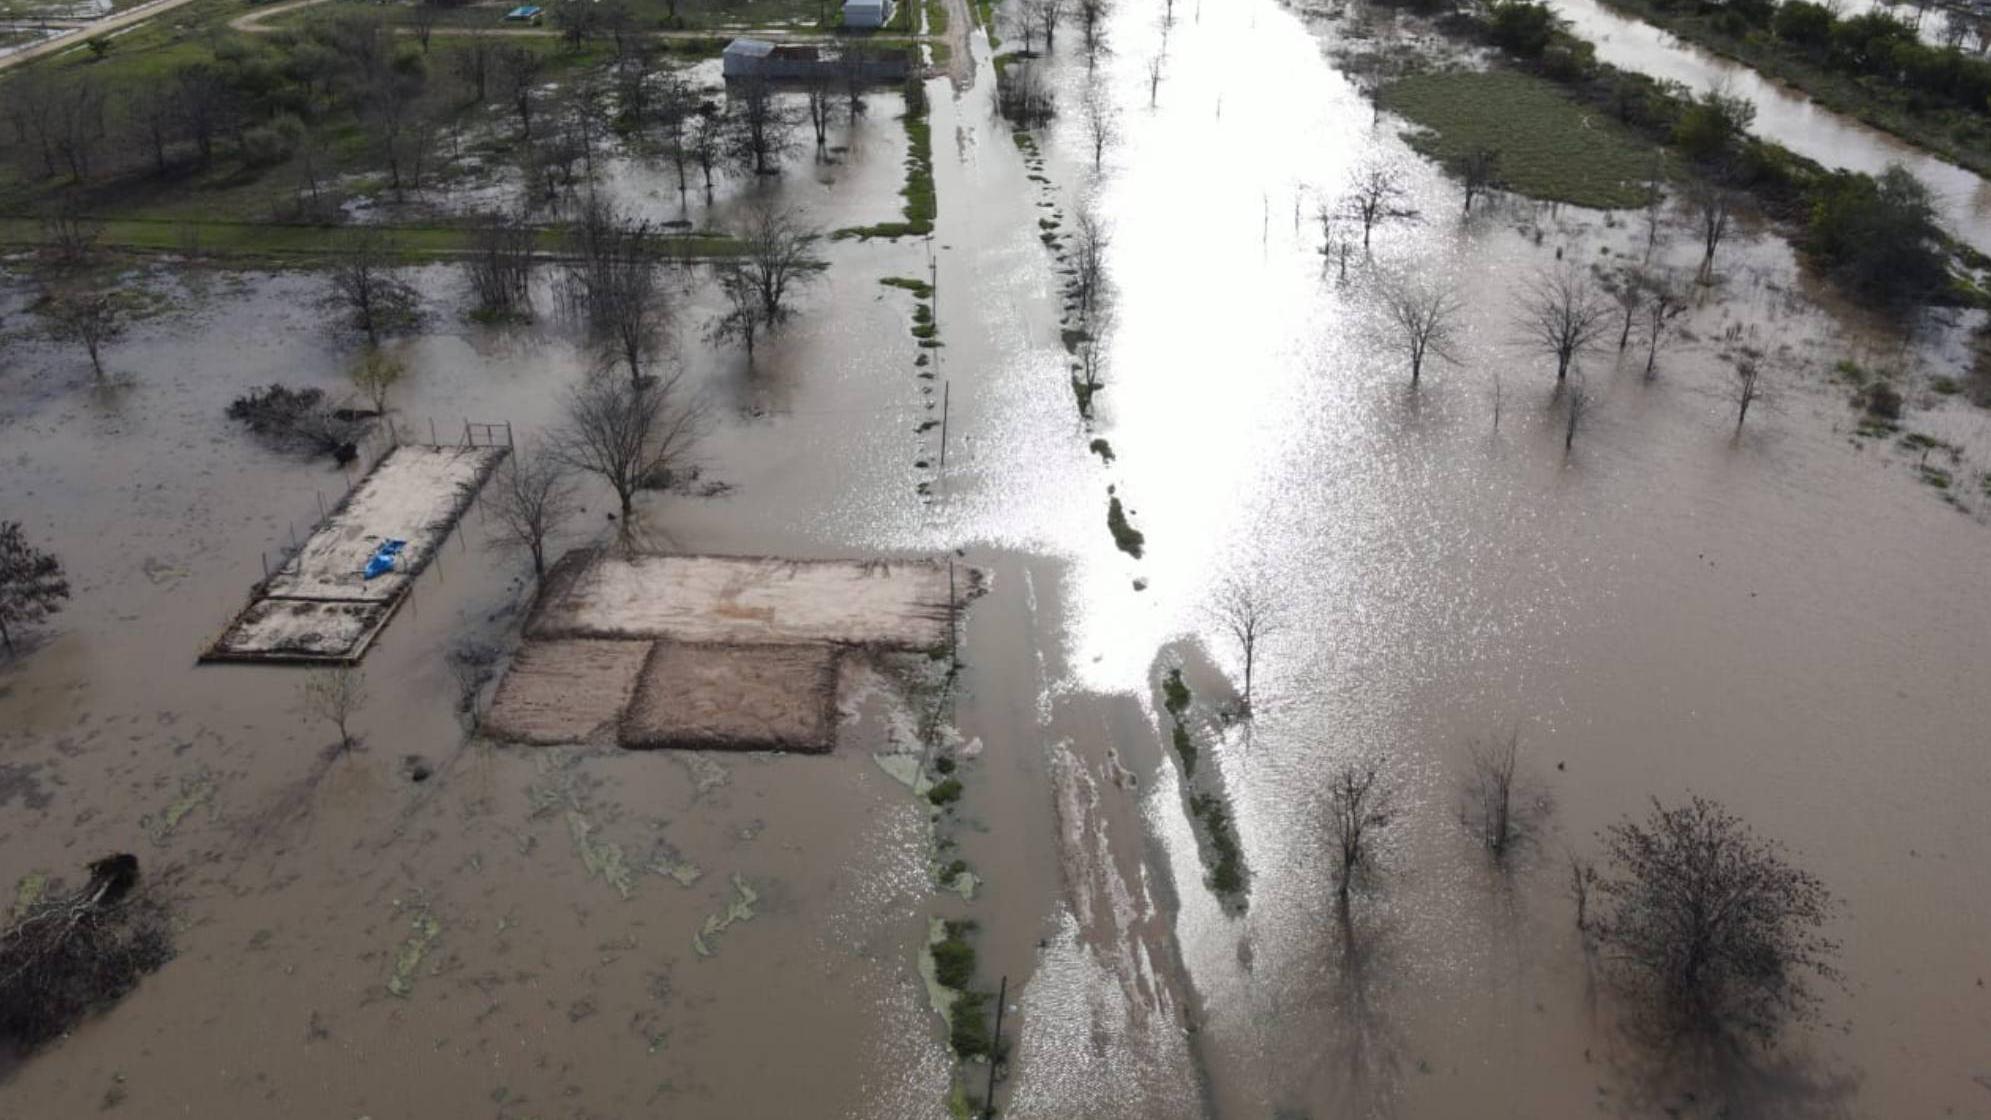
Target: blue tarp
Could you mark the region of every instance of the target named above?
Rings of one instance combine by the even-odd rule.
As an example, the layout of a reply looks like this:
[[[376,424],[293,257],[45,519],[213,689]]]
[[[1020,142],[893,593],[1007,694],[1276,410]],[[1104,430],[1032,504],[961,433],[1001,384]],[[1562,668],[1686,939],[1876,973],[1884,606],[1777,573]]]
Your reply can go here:
[[[540,15],[542,11],[542,7],[528,5],[517,7],[511,10],[503,18],[508,21],[528,21]]]
[[[369,580],[393,570],[396,558],[405,547],[407,541],[399,539],[387,539],[382,542],[364,567],[364,579]]]

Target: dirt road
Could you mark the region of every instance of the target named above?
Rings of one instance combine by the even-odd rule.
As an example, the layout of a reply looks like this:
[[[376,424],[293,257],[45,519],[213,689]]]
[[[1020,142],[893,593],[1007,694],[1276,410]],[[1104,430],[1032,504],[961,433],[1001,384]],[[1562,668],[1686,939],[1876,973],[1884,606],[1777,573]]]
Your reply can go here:
[[[68,30],[49,39],[0,58],[0,72],[32,59],[67,49],[97,36],[119,31],[143,21],[186,4],[190,0],[153,0],[147,3]]]

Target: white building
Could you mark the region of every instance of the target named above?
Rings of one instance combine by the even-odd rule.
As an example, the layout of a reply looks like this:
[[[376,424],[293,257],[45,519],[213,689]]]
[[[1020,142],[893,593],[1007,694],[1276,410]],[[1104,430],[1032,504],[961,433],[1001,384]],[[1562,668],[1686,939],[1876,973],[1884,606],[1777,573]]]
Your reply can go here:
[[[895,8],[892,0],[845,0],[842,10],[843,26],[848,28],[871,29],[883,28],[893,17]]]

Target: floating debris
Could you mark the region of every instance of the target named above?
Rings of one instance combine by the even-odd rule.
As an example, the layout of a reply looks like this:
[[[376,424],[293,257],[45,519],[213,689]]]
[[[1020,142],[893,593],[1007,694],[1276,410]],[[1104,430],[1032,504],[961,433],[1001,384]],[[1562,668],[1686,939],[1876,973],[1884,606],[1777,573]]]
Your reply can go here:
[[[714,939],[734,924],[752,920],[756,915],[755,906],[759,900],[759,894],[736,871],[730,879],[735,896],[723,913],[708,916],[699,932],[693,938],[693,948],[700,957],[709,957],[715,954]]]
[[[625,900],[631,897],[633,892],[633,872],[627,862],[622,848],[613,842],[596,838],[596,826],[579,810],[569,810],[566,815],[576,850],[589,874],[603,879]]]
[[[396,953],[392,972],[386,986],[391,995],[407,998],[413,991],[413,977],[442,931],[442,925],[424,905],[416,913],[410,921],[411,934]]]

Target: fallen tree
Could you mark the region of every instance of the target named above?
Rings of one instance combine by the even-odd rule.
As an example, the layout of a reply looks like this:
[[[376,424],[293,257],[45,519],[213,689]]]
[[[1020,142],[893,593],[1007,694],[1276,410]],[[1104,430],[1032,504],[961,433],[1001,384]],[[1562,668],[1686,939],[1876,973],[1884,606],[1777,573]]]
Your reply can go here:
[[[138,886],[138,858],[122,852],[90,863],[88,882],[74,893],[48,889],[18,905],[12,924],[0,933],[0,1040],[10,1041],[23,1052],[64,1033],[87,1014],[110,1006],[134,988],[142,976],[159,968],[174,955],[165,905]]]

